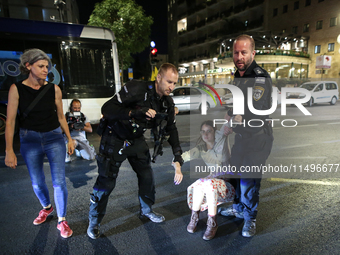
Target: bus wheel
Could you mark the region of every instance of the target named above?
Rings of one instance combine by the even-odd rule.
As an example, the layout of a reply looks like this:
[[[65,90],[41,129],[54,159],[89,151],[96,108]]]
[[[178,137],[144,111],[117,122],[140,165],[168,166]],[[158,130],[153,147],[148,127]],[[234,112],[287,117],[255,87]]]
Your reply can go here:
[[[5,133],[6,123],[7,115],[6,117],[7,111],[5,106],[0,106],[0,135],[4,135]]]

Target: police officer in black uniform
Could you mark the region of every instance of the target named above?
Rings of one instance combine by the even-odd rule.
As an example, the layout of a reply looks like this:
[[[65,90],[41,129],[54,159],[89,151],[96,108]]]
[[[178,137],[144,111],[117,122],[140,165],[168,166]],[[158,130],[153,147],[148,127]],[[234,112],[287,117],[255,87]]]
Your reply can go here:
[[[104,104],[102,108],[103,118],[100,125],[102,136],[97,160],[99,176],[98,176],[94,186],[90,201],[88,236],[95,240],[100,236],[99,229],[99,225],[104,217],[110,193],[114,189],[121,164],[127,158],[132,168],[137,173],[139,190],[138,194],[140,205],[140,218],[145,218],[157,223],[165,220],[164,216],[155,212],[151,208],[155,201],[155,188],[150,154],[148,146],[143,135],[147,128],[153,128],[157,142],[159,137],[160,133],[166,133],[169,137],[168,141],[171,146],[174,155],[173,164],[177,166],[174,180],[176,184],[180,183],[183,177],[180,167],[183,163],[182,152],[179,141],[175,120],[174,104],[172,98],[168,96],[174,88],[178,80],[178,72],[175,66],[166,62],[160,68],[155,82],[145,82],[134,80],[129,82],[111,99]],[[159,130],[160,125],[164,130]]]
[[[271,99],[272,83],[269,74],[254,62],[255,50],[255,43],[252,37],[245,35],[240,35],[235,40],[233,46],[233,59],[237,70],[235,74],[234,84],[242,90],[244,97],[244,114],[242,117],[242,123],[233,128],[235,134],[235,142],[232,148],[231,155],[231,164],[236,167],[239,173],[237,178],[232,179],[232,183],[235,187],[236,193],[233,206],[226,208],[220,208],[219,213],[225,216],[235,216],[239,218],[244,218],[245,222],[242,231],[243,237],[252,237],[256,232],[256,222],[257,208],[259,201],[259,196],[260,184],[262,175],[261,171],[257,172],[245,172],[246,167],[251,167],[264,165],[271,151],[273,140],[272,128],[269,120],[269,116],[262,116],[254,114],[249,110],[248,103],[248,88],[252,87],[252,104],[256,110],[266,110],[271,108]],[[226,118],[228,121],[233,114],[232,109],[228,111]]]

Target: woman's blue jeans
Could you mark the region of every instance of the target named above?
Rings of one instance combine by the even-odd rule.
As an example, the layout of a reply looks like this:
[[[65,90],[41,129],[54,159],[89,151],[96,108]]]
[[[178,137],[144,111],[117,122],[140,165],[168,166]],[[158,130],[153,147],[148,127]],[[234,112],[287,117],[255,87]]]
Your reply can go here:
[[[68,193],[65,178],[65,158],[66,148],[61,128],[60,127],[48,132],[40,132],[24,129],[20,129],[20,138],[21,146],[20,151],[24,159],[28,169],[32,183],[33,189],[42,206],[45,207],[51,204],[48,189],[45,181],[45,177],[43,169],[44,157],[47,156],[49,162],[54,190],[54,196],[58,217],[66,217],[67,201]]]

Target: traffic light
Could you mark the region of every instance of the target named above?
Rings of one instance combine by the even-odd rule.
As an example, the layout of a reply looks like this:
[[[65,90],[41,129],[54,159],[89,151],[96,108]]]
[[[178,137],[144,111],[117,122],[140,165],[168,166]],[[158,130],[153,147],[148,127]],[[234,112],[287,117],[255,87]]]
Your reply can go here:
[[[152,58],[157,57],[157,50],[158,49],[154,48],[151,50],[151,54]]]
[[[149,54],[150,61],[150,65],[154,65],[154,64],[159,61],[156,59],[157,55],[157,48],[155,48],[156,45],[154,41],[151,41],[150,44],[150,56]]]

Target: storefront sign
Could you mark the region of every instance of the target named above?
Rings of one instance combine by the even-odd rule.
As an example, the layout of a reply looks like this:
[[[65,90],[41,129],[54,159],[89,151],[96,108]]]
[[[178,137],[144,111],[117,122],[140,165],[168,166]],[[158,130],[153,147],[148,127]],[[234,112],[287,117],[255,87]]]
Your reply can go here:
[[[211,69],[207,70],[208,75],[209,74],[220,73],[225,72],[229,72],[229,73],[233,70],[231,69],[223,68],[220,68],[216,69]]]
[[[323,55],[322,56],[318,56],[316,59],[316,69],[327,69],[331,68],[331,61],[332,57],[331,56]]]

